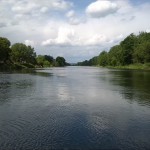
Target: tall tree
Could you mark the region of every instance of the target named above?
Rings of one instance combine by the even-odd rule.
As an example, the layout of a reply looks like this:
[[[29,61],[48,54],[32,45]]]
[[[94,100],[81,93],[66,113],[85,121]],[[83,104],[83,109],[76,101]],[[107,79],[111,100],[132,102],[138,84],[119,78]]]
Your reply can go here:
[[[102,51],[104,52],[101,52],[98,58],[98,63],[100,66],[104,66],[108,65],[108,55],[106,51]]]
[[[117,46],[113,46],[110,50],[108,54],[108,64],[111,66],[115,66],[124,65],[124,60],[122,51],[122,47],[119,45],[115,45]]]
[[[66,65],[66,60],[62,57],[58,56],[56,59],[56,66],[58,66],[62,67]]]
[[[137,46],[134,52],[134,62],[137,63],[145,63],[150,62],[150,42],[149,41],[145,41],[147,42],[144,42],[138,45],[138,48]]]
[[[13,45],[12,44],[11,51],[12,49],[11,53],[11,57],[14,62],[25,63],[30,63],[34,64],[35,62],[36,53],[34,52],[34,48],[30,47],[32,46],[26,46],[25,44],[19,43],[17,43]]]
[[[131,34],[122,41],[120,45],[121,45],[122,48],[123,60],[124,65],[132,64],[133,62],[133,54],[135,46],[138,41],[136,36],[132,33],[133,34]]]
[[[0,61],[4,61],[4,62],[9,59],[9,55],[11,51],[10,48],[11,43],[10,42],[7,38],[0,37]]]
[[[54,60],[55,59],[51,56],[47,55],[42,56],[44,55],[38,55],[37,59],[36,57],[37,63],[38,65],[44,67],[49,67],[53,66]]]

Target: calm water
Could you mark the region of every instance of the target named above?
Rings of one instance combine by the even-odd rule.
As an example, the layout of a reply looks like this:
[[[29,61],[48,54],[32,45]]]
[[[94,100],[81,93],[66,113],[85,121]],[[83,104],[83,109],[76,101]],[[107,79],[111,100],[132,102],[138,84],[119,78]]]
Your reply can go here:
[[[150,72],[142,71],[116,70],[103,69],[91,67],[67,67],[65,68],[56,68],[41,70],[34,73],[12,73],[0,73],[0,149],[4,150],[15,149],[34,149],[38,150],[45,149],[128,149],[150,149]]]

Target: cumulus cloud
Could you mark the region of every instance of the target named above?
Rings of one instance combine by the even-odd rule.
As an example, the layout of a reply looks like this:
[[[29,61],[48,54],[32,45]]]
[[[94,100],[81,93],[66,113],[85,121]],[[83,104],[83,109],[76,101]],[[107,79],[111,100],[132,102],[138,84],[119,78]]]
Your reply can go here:
[[[42,42],[43,47],[44,46],[53,45],[63,45],[61,46],[73,45],[77,43],[77,39],[75,35],[75,33],[73,29],[69,29],[64,27],[60,27],[58,31],[58,35],[57,38],[53,39],[49,39],[45,41]]]
[[[20,1],[16,2],[12,8],[12,11],[19,14],[25,14],[30,13],[37,8],[37,4],[31,2],[31,3],[23,1]]]
[[[75,6],[81,2],[79,1],[77,2],[73,0],[30,0],[0,0],[0,22],[1,36],[6,37],[10,40],[12,44],[17,42],[21,42],[35,47],[36,52],[39,54],[49,54],[55,57],[61,54],[66,58],[71,58],[68,60],[81,60],[90,58],[95,55],[99,54],[101,50],[108,49],[112,46],[119,43],[124,38],[131,33],[137,33],[140,31],[145,31],[150,32],[150,28],[149,26],[150,22],[149,18],[150,14],[150,2],[145,3],[143,2],[139,5],[134,5],[132,0],[96,0],[92,3],[87,5],[87,1],[85,6],[81,5],[79,9]],[[86,2],[83,0],[82,4]]]
[[[71,11],[67,12],[66,17],[68,18],[69,24],[74,25],[78,25],[82,23],[85,23],[85,19],[86,21],[85,17],[83,20],[83,17],[79,16],[81,17],[77,16],[77,15],[74,10],[69,10]]]
[[[22,14],[26,13],[30,13],[36,10],[41,10],[39,11],[44,12],[48,10],[48,9],[51,10],[66,10],[72,7],[73,5],[72,3],[64,0],[49,0],[51,1],[47,0],[42,1],[40,0],[31,0],[33,1],[26,0],[22,1],[24,0],[20,1],[14,0],[12,10],[13,11],[17,13],[22,13],[20,14],[24,13]]]
[[[80,37],[80,35],[79,30],[76,34],[74,33],[78,31],[76,31],[70,28],[62,27],[60,27],[58,31],[58,34],[56,38],[51,38],[42,42],[42,45],[45,46],[94,46],[103,45],[107,43],[110,43],[110,39],[104,35],[102,34],[96,34],[95,32],[95,34],[91,36],[92,35],[86,36],[88,35]]]
[[[40,10],[41,13],[45,13],[48,12],[48,7],[42,7]]]
[[[89,38],[85,44],[90,45],[99,45],[104,43],[109,42],[109,40],[105,35],[101,35],[95,34],[93,37]]]
[[[4,18],[7,19],[7,23],[10,22],[11,22],[15,19],[18,19],[19,21],[20,22],[26,20],[26,21],[28,20],[33,21],[34,19],[39,20],[46,19],[51,16],[48,14],[51,14],[57,11],[57,13],[63,11],[64,12],[73,7],[73,3],[69,1],[63,0],[42,0],[44,1],[38,0],[31,0],[33,1],[27,0],[1,0],[0,3],[0,12],[1,22]]]
[[[26,46],[34,46],[34,41],[30,40],[25,40],[25,42],[24,42]]]
[[[4,28],[4,23],[1,22],[7,22],[7,26],[15,25],[13,23],[17,21],[18,22],[16,23],[21,25],[26,23],[27,24],[29,23],[27,22],[33,23],[37,22],[36,27],[37,25],[37,24],[41,24],[45,22],[44,21],[51,19],[51,20],[56,17],[56,14],[61,14],[59,15],[65,14],[67,10],[73,7],[73,3],[69,1],[65,0],[42,0],[44,1],[38,0],[31,0],[33,1],[27,0],[0,0],[0,9],[1,27],[3,26]]]
[[[75,17],[76,15],[74,10],[69,10],[71,11],[67,12],[66,16],[69,18]]]
[[[52,7],[56,9],[60,9],[65,10],[73,6],[73,3],[62,0],[53,0],[52,5]]]
[[[97,18],[104,17],[110,14],[112,14],[116,12],[117,12],[118,8],[118,5],[115,3],[110,1],[104,0],[100,1],[102,0],[98,0],[98,1],[92,3],[87,7],[86,12],[90,17]]]

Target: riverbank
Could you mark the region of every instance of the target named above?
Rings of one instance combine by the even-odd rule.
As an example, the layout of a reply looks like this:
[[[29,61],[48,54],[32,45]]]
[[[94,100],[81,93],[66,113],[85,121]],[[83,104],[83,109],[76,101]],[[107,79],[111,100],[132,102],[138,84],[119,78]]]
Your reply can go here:
[[[26,69],[35,69],[35,66],[31,64],[23,63],[25,64],[13,63],[0,63],[0,71],[18,71]]]
[[[41,66],[35,65],[28,63],[22,63],[24,64],[16,63],[12,63],[8,62],[10,63],[0,63],[0,71],[3,72],[9,72],[24,71],[32,71],[36,69],[50,68],[55,67],[62,67],[69,66],[68,62],[67,65],[63,66],[58,66],[60,65],[56,66],[52,66],[54,65],[48,66]]]
[[[145,63],[147,64],[132,64],[124,66],[105,66],[106,68],[119,69],[124,69],[137,70],[150,70],[150,63]]]

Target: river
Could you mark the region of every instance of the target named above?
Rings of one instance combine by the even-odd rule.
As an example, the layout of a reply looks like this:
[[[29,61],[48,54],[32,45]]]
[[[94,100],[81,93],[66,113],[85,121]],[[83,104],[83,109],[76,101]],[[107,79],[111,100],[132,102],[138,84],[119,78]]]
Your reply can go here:
[[[93,67],[67,67],[63,68],[49,68],[30,73],[11,73],[1,72],[0,75],[0,149],[3,150],[20,149],[24,150],[29,149],[34,149],[38,150],[45,149],[107,149],[116,149],[120,150],[129,149],[150,149],[150,72],[146,71],[127,70],[105,69]]]

